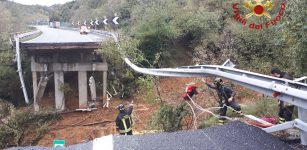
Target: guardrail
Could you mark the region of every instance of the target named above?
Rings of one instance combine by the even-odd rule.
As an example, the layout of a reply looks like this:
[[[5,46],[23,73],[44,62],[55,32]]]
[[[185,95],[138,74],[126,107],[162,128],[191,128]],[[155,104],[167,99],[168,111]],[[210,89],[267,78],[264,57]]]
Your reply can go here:
[[[231,67],[227,67],[227,63],[221,66],[219,65],[206,65],[190,66],[186,66],[175,68],[167,68],[155,69],[141,68],[133,64],[128,58],[124,58],[125,62],[134,70],[141,73],[146,74],[158,76],[181,77],[197,77],[216,76],[225,78],[245,87],[266,95],[273,97],[273,93],[279,92],[281,94],[276,98],[294,105],[298,107],[299,118],[286,124],[277,125],[264,130],[269,133],[295,127],[299,128],[301,131],[301,141],[303,145],[307,145],[307,84],[291,80],[278,78],[248,71],[237,69]]]
[[[33,36],[41,33],[41,31],[39,30],[35,30],[37,31],[28,32],[20,34],[18,34],[18,36],[21,40],[27,38],[29,38]]]
[[[294,80],[294,81],[299,82],[301,82],[307,84],[307,76],[305,76],[295,79]]]
[[[41,31],[37,30],[35,31],[27,32],[19,34],[20,33],[16,33],[12,35],[14,36],[10,38],[10,44],[13,46],[15,46],[16,50],[17,69],[17,73],[18,72],[21,84],[21,87],[23,91],[24,98],[26,103],[29,104],[29,100],[25,84],[23,76],[22,66],[21,64],[20,47],[20,41],[26,39],[30,38],[41,33]]]
[[[106,36],[113,37],[112,33],[113,34],[117,34],[115,32],[111,32],[100,30],[96,30],[92,29],[91,28],[90,33],[95,34],[100,36],[103,35],[101,36]],[[79,32],[79,28],[64,27],[60,27],[60,29],[66,30],[77,31]]]
[[[18,32],[11,35],[10,40],[10,44],[13,46],[15,46],[16,42],[16,39],[14,38],[18,37],[20,41],[24,41],[26,39],[30,39],[36,36],[37,35],[41,34],[41,31],[39,30],[34,30],[36,31],[32,31],[23,33],[18,33]]]

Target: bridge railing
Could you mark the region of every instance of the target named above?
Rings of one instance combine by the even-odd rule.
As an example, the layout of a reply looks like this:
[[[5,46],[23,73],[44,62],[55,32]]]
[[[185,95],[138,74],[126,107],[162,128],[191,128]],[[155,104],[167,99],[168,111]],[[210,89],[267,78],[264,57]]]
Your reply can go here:
[[[21,41],[23,41],[34,38],[35,37],[42,33],[40,30],[36,30],[34,31],[30,31],[22,33],[19,33],[19,32],[11,34],[10,40],[10,44],[14,46],[15,46],[16,39],[15,39],[17,35],[19,39]]]
[[[92,29],[91,28],[90,33],[98,35],[102,36],[100,35],[105,36],[112,37],[114,36],[111,34],[115,34],[115,32],[111,32],[100,30],[96,30]],[[65,30],[78,31],[79,33],[79,28],[65,27],[61,27],[59,28]]]

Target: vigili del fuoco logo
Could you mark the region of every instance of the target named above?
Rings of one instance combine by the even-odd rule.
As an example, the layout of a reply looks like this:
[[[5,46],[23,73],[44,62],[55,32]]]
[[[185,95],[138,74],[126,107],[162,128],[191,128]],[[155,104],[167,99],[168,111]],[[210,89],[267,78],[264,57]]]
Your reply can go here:
[[[235,20],[236,20],[242,24],[242,25],[247,26],[251,29],[253,29],[260,30],[269,28],[276,25],[281,19],[283,15],[286,8],[286,6],[285,2],[281,2],[281,3],[276,5],[273,1],[274,0],[243,0],[243,8],[247,13],[242,15],[239,9],[240,8],[242,8],[239,3],[236,3],[232,5]],[[248,20],[253,17],[258,17],[258,18],[262,17],[266,18],[264,22],[260,23],[257,23],[252,21],[248,21]],[[279,6],[279,10],[277,14],[271,14],[272,8]]]

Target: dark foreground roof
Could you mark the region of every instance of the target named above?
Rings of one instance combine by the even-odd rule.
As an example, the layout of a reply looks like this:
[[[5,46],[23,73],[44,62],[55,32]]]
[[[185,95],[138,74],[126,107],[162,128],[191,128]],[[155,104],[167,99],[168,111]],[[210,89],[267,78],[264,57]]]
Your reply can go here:
[[[137,135],[133,136],[113,136],[113,146],[114,150],[288,150],[292,149],[289,145],[281,141],[277,138],[271,135],[256,127],[250,126],[238,121],[232,122],[226,125],[192,131],[185,131],[170,133],[161,133],[145,135],[141,136]],[[80,144],[70,146],[65,149],[73,150],[89,150],[93,148],[93,142],[86,143]],[[28,147],[24,148],[11,148],[14,149],[21,149],[36,150],[47,149],[49,148],[37,147]]]
[[[250,126],[238,121],[236,121],[223,126],[219,126],[210,128],[192,131],[186,131],[171,133],[160,133],[151,135],[137,136],[118,136],[114,137],[114,149],[117,150],[179,150],[287,150],[292,149],[291,147],[278,139],[258,128]]]

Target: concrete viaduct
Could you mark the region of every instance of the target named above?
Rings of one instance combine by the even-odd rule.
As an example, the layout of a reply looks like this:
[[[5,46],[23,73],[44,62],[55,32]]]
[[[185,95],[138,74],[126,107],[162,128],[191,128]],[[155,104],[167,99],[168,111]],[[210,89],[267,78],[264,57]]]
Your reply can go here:
[[[107,84],[107,77],[108,65],[101,57],[96,54],[95,50],[100,47],[100,43],[108,38],[107,36],[93,34],[83,35],[76,31],[59,29],[50,28],[46,26],[38,26],[37,29],[41,31],[41,35],[33,39],[20,43],[20,48],[28,53],[31,59],[31,67],[33,82],[34,107],[37,112],[39,110],[40,100],[43,96],[47,81],[44,84],[43,76],[49,75],[54,76],[55,109],[62,112],[65,108],[65,102],[64,91],[60,89],[64,82],[64,72],[78,72],[78,86],[79,104],[79,108],[88,108],[88,81],[87,72],[103,72],[101,77],[102,79],[102,96],[104,100],[106,98]],[[40,74],[41,78],[37,78]]]

